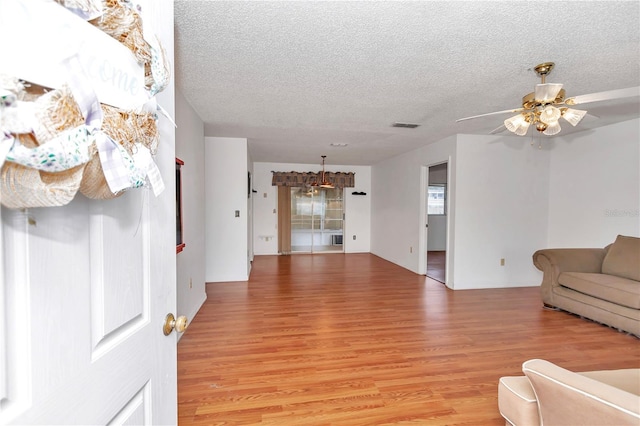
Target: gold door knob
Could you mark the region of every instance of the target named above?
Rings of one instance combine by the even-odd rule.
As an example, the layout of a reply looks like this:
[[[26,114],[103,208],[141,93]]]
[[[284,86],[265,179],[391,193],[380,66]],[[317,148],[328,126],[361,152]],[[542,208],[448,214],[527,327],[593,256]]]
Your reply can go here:
[[[173,314],[170,313],[166,316],[163,328],[163,332],[166,337],[175,329],[179,333],[184,332],[188,326],[188,321],[186,316],[180,316],[176,319]]]

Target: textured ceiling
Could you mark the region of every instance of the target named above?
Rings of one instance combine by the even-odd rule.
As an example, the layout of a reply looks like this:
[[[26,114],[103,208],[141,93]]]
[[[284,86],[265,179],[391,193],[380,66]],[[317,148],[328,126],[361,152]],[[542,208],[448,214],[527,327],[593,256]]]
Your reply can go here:
[[[530,92],[540,80],[531,69],[540,62],[553,61],[557,65],[546,82],[563,83],[567,97],[640,85],[640,1],[598,1],[420,2],[295,2],[195,1],[175,0],[176,85],[205,123],[205,136],[248,137],[250,155],[254,161],[306,163],[320,163],[320,155],[327,154],[327,164],[370,165],[457,133],[487,134],[509,116],[500,115],[456,123],[457,118],[519,107],[522,96]],[[640,103],[637,97],[589,104],[579,107],[600,118],[586,118],[574,129],[566,122],[560,135],[639,117]],[[392,128],[393,121],[421,124],[417,129]],[[331,147],[330,143],[347,143],[348,147]]]

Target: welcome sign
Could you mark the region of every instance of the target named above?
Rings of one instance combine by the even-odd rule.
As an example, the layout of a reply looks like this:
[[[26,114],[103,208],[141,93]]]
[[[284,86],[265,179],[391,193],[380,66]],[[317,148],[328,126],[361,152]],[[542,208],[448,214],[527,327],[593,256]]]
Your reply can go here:
[[[5,35],[4,39],[0,46],[0,72],[15,77],[47,87],[58,88],[77,79],[87,79],[95,92],[99,102],[123,109],[140,109],[150,98],[144,86],[144,67],[137,63],[131,51],[119,42],[73,13],[53,1],[41,0],[20,1],[16,0],[1,0],[0,5],[0,27]],[[77,58],[82,68],[73,70],[67,66],[71,57]],[[75,75],[81,71],[85,76]]]

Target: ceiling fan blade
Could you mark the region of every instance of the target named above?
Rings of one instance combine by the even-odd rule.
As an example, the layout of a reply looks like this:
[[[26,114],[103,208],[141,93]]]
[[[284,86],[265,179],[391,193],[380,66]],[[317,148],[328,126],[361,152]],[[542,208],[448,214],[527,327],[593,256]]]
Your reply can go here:
[[[640,96],[640,86],[636,87],[606,91],[583,95],[567,98],[564,103],[567,105],[576,105],[607,100],[630,97],[634,97]]]
[[[535,88],[535,100],[542,103],[547,103],[551,102],[556,99],[557,96],[563,86],[562,84],[550,83],[543,84],[537,84]]]
[[[515,108],[517,109],[512,109],[488,113],[457,119],[456,122],[460,122],[463,121],[482,117],[495,115],[509,113],[516,113],[520,112],[524,110],[523,108]]]
[[[500,133],[506,130],[506,126],[504,124],[491,131],[489,134],[493,135],[494,134]]]

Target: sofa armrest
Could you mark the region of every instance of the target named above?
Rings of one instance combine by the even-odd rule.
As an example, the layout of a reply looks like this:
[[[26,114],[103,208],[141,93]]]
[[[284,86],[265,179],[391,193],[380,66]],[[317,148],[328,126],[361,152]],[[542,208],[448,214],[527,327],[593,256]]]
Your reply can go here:
[[[536,251],[533,255],[533,262],[536,267],[543,272],[543,279],[541,285],[541,291],[543,303],[553,305],[552,298],[552,288],[558,286],[558,278],[561,272],[572,272],[601,273],[602,263],[607,252],[607,248],[559,248],[557,249],[544,249]]]
[[[533,255],[533,261],[535,266],[543,272],[550,266],[558,269],[558,272],[570,272],[601,273],[602,263],[606,254],[606,249],[602,248],[565,248],[563,249],[544,249],[536,251]]]
[[[537,398],[541,423],[547,425],[640,425],[640,397],[629,392],[570,371],[544,360],[535,359],[523,363],[523,371],[529,380]]]

